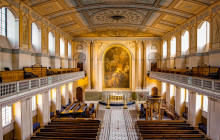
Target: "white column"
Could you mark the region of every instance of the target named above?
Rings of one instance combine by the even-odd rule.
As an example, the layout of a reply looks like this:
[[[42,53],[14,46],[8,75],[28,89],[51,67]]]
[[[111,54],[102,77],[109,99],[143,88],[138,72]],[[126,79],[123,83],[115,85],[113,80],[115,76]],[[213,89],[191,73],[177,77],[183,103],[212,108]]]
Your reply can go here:
[[[69,103],[69,98],[70,100],[69,95],[69,87],[67,83],[65,86],[65,105]]]
[[[32,115],[32,101],[31,97],[30,99],[25,99],[27,100],[20,101],[14,104],[14,110],[16,110],[14,115],[15,119],[15,139],[19,139],[23,140],[28,139],[33,132],[33,128]]]
[[[93,74],[92,72],[93,76],[93,83],[92,81],[93,85],[92,88],[96,90],[98,89],[98,70],[97,66],[98,68],[97,55],[97,49],[96,42],[94,42],[92,46],[92,48],[93,52],[92,50],[93,56],[93,66],[92,64],[93,68],[92,66],[93,70]]]
[[[184,105],[185,101],[184,103],[185,99],[185,97],[184,93],[181,93],[181,88],[179,87],[174,88],[176,89],[175,104],[175,109],[176,113],[180,116],[182,116],[182,114],[185,110],[185,103]]]
[[[49,97],[49,93],[47,92],[40,94],[37,95],[37,102],[38,100],[37,105],[38,106],[37,109],[38,107],[37,111],[38,121],[40,122],[40,126],[43,126],[50,121],[50,110]]]
[[[56,110],[60,110],[61,108],[61,87],[57,87],[56,90]]]
[[[196,93],[191,91],[190,93],[189,91],[189,98],[188,111],[189,109],[188,114],[189,122],[193,124],[195,126],[199,125],[198,124],[201,120],[201,95],[200,95]]]
[[[144,42],[143,49],[143,77],[142,75],[143,81],[143,89],[146,90],[147,88],[146,76],[147,74],[147,57],[146,48],[147,50],[146,42]]]
[[[69,98],[71,101],[72,104],[74,98],[73,87],[73,82],[69,83],[68,86]]]
[[[0,108],[0,140],[3,140],[3,133],[2,120],[2,108]]]
[[[137,41],[136,44],[136,89],[140,90],[141,89],[142,79],[141,81],[142,77],[142,67],[141,62],[142,54],[141,56],[142,52],[141,50],[142,46],[142,42],[141,41]]]
[[[166,101],[169,105],[170,103],[170,84],[167,84],[166,82]]]
[[[86,67],[87,70],[86,71],[88,79],[88,84],[87,89],[89,89],[90,91],[91,87],[91,74],[90,69],[91,71],[90,64],[91,59],[90,55],[91,51],[90,53],[91,49],[91,45],[90,47],[91,43],[92,42],[86,42],[86,46],[87,54],[86,63],[87,69]]]

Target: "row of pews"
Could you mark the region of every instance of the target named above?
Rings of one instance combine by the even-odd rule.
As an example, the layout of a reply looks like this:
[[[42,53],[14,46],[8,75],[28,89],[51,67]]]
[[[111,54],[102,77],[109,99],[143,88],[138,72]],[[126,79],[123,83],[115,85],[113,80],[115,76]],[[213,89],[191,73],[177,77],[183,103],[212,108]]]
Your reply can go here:
[[[63,117],[80,118],[90,118],[94,119],[97,115],[99,107],[99,104],[98,104],[95,109],[94,103],[91,103],[88,107],[87,104],[78,102],[74,101],[76,102],[70,103],[69,103],[65,106],[60,109],[62,110],[57,110],[56,115],[57,113],[57,117],[61,118]]]
[[[51,139],[60,140],[97,140],[99,139],[100,129],[100,121],[98,120],[85,120],[79,119],[81,120],[71,119],[54,119],[38,131],[36,132],[34,136],[31,137],[31,140],[53,140]]]
[[[156,121],[142,121],[140,120],[136,122],[136,128],[139,139],[144,140],[152,139],[157,140],[162,140],[166,139],[171,140],[209,140],[205,135],[195,128],[193,127],[185,121],[177,120]]]
[[[152,71],[161,72],[168,73],[179,74],[191,76],[202,77],[212,79],[220,79],[220,68],[216,67],[192,67],[192,69],[167,69],[157,68],[152,70]]]
[[[0,83],[3,82],[10,82],[22,80],[30,78],[43,77],[59,74],[69,73],[73,72],[77,72],[81,70],[78,68],[74,68],[58,69],[47,69],[47,67],[24,67],[23,70],[9,71],[0,71]]]

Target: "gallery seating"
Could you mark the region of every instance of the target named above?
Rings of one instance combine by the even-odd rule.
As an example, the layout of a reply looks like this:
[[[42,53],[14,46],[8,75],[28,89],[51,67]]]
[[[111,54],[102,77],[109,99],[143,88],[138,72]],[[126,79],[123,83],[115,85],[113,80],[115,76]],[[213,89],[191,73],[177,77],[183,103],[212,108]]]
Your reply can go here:
[[[23,70],[9,71],[0,71],[0,83],[3,82],[9,82],[18,81],[31,78],[44,77],[53,75],[58,74],[62,74],[66,73],[77,72],[81,70],[78,68],[61,69],[47,69],[47,67],[24,67]]]
[[[210,67],[192,67],[192,69],[167,69],[157,68],[152,71],[161,72],[168,73],[179,74],[191,76],[202,77],[212,79],[220,79],[220,68],[216,67],[212,67],[208,66]]]
[[[98,120],[85,120],[67,119],[53,119],[53,120],[42,128],[41,128],[39,132],[36,132],[34,136],[31,137],[31,140],[46,140],[50,139],[69,140],[97,140],[100,132],[100,121]]]
[[[184,121],[178,120],[167,120],[165,121],[137,121],[136,124],[136,128],[138,135],[140,139],[155,139],[160,140],[164,139],[177,140],[188,140],[186,139],[195,140],[208,140],[208,138],[203,134],[195,128],[191,126],[191,125]]]

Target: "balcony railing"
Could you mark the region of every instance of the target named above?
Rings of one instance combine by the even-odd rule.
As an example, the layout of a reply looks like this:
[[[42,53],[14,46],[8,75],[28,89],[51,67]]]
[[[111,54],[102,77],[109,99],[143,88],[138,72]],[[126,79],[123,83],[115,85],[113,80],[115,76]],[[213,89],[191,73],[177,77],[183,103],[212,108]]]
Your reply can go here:
[[[160,72],[152,72],[151,70],[149,77],[150,75],[150,78],[159,80],[160,81],[176,85],[181,87],[186,88],[198,93],[204,94],[213,98],[220,100],[220,80],[209,79],[205,78],[190,76],[183,75],[177,74],[166,73]]]
[[[0,86],[0,99],[7,97],[11,95],[17,94],[28,91],[35,89],[44,87],[50,85],[56,84],[63,81],[72,80],[72,81],[80,79],[85,77],[85,71],[79,71],[81,72],[76,72],[64,74],[57,75],[44,77],[31,79],[24,80],[13,82],[1,83]]]

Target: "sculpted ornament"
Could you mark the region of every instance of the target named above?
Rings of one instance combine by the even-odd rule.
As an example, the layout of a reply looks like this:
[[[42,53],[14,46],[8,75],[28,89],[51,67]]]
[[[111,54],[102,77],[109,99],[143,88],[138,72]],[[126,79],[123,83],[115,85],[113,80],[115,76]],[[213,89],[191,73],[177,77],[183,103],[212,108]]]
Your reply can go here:
[[[26,15],[25,14],[22,18],[22,24],[23,34],[22,38],[23,36],[23,44],[28,44],[28,35],[29,31],[28,24],[28,19]]]

